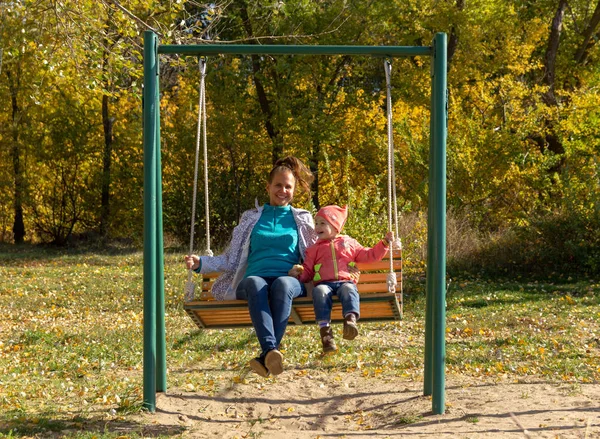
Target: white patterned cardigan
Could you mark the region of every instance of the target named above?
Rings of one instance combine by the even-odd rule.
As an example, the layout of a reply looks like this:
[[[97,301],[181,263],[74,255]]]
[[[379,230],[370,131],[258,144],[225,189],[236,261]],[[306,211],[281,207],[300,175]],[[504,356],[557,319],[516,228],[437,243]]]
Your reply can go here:
[[[234,228],[231,241],[226,249],[222,254],[215,256],[201,256],[201,265],[198,273],[222,272],[215,282],[212,288],[212,295],[217,300],[236,300],[236,288],[246,272],[251,232],[261,215],[264,207],[257,204],[255,208],[244,212],[241,217],[239,224]],[[305,256],[306,248],[316,242],[316,235],[312,216],[307,210],[291,207],[292,212],[298,229],[298,243],[302,261]]]

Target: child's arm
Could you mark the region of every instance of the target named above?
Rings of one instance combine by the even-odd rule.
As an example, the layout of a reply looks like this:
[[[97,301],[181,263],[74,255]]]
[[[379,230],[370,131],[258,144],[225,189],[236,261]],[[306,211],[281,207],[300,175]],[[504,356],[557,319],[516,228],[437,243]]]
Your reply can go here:
[[[303,265],[297,264],[296,264],[289,270],[288,275],[292,277],[299,278],[303,272],[305,270],[304,269]]]
[[[392,243],[394,239],[394,235],[393,232],[389,231],[388,231],[385,236],[384,239],[386,241],[388,248],[391,243]]]
[[[289,270],[288,275],[296,278],[300,280],[300,282],[305,283],[311,281],[314,275],[314,264],[315,260],[316,252],[311,246],[306,251],[306,257],[302,265],[296,264]]]
[[[368,248],[362,247],[357,241],[356,243],[355,256],[354,260],[357,262],[371,262],[380,261],[386,254],[388,250],[389,244],[393,239],[393,233],[388,231],[384,238],[379,242],[372,248]]]

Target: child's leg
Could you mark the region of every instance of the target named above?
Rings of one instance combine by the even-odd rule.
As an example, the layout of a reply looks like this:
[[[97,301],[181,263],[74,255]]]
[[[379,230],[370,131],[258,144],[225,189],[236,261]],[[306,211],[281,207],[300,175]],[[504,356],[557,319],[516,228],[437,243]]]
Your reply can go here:
[[[356,323],[360,315],[360,303],[358,291],[356,285],[350,281],[341,285],[336,291],[342,305],[342,311],[344,318],[343,337],[344,339],[353,340],[358,334],[358,328]]]
[[[331,320],[331,311],[333,303],[332,297],[333,291],[329,285],[325,283],[322,283],[315,286],[313,290],[313,304],[316,322],[319,323],[323,323],[324,326],[329,324]]]
[[[332,298],[333,291],[329,285],[322,283],[313,288],[313,304],[316,322],[319,326],[323,349],[324,353],[336,351],[337,349],[330,324],[331,320],[331,311],[333,303]]]
[[[360,297],[356,285],[352,282],[345,282],[339,286],[336,292],[340,300],[342,307],[342,313],[344,317],[351,313],[355,314],[356,319],[358,320],[360,313]]]

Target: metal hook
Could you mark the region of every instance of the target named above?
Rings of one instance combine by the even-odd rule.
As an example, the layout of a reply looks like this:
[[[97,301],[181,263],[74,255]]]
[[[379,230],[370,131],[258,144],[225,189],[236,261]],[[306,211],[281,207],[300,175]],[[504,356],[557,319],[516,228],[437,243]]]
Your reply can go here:
[[[199,70],[201,74],[203,77],[206,76],[206,59],[204,56],[200,56],[199,59]]]

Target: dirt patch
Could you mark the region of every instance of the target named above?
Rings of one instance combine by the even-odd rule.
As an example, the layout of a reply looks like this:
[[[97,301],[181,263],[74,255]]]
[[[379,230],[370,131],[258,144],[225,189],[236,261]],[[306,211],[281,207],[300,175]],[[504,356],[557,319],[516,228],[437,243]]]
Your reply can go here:
[[[446,377],[446,412],[442,415],[432,415],[431,399],[422,395],[422,383],[398,378],[374,378],[352,373],[332,377],[325,372],[312,374],[292,369],[275,378],[263,379],[250,375],[214,395],[172,389],[158,396],[156,413],[143,415],[144,431],[148,433],[184,428],[183,437],[239,439],[261,437],[270,439],[408,437],[421,437],[584,438],[600,438],[600,384],[563,384],[543,382],[513,383]]]

